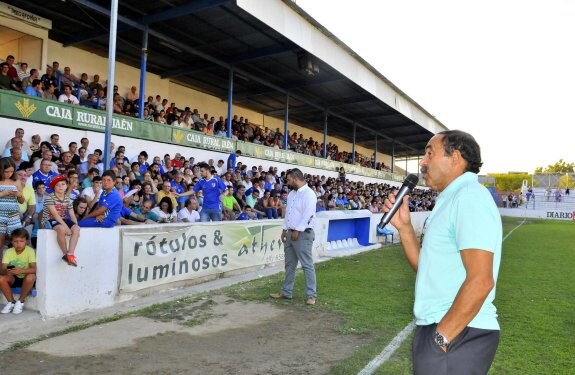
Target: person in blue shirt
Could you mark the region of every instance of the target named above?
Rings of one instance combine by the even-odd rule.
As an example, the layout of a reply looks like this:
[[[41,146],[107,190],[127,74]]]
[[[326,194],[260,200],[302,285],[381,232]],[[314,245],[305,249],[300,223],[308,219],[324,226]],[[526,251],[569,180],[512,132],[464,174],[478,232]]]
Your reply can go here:
[[[80,227],[98,227],[109,228],[114,227],[121,215],[121,211],[123,206],[120,194],[115,187],[115,173],[109,170],[103,173],[102,178],[102,185],[103,191],[98,202],[97,208],[90,213],[82,220],[78,223]]]
[[[456,129],[437,133],[427,144],[425,154],[420,163],[422,175],[428,187],[440,193],[435,205],[424,226],[424,236],[420,242],[411,223],[409,208],[409,196],[405,196],[399,209],[390,222],[399,231],[406,258],[411,266],[417,273],[415,289],[414,313],[416,320],[416,331],[413,343],[413,374],[446,374],[488,373],[499,343],[499,328],[496,309],[493,303],[501,256],[502,226],[500,214],[489,191],[479,183],[477,175],[482,164],[479,145],[471,135]],[[395,202],[395,194],[390,194],[384,203],[384,212],[388,212]]]
[[[172,191],[173,191],[179,195],[184,193],[186,191],[185,190],[182,183],[183,179],[183,174],[179,171],[178,171],[174,173],[174,177],[171,181],[170,183],[172,187]],[[184,207],[185,201],[188,199],[185,197],[181,197],[181,196],[177,198],[178,208],[178,210]]]
[[[222,205],[220,199],[220,195],[226,190],[226,186],[220,178],[214,175],[212,175],[210,166],[204,162],[196,164],[199,166],[202,179],[198,181],[190,191],[177,195],[181,197],[195,194],[201,190],[203,193],[203,202],[202,209],[200,212],[200,222],[221,221],[222,211]]]
[[[137,160],[139,167],[139,173],[143,175],[145,171],[147,171],[149,168],[149,164],[147,163],[148,155],[146,151],[141,151],[139,155],[138,156],[138,160]]]
[[[39,181],[42,181],[45,186],[47,187],[46,190],[47,193],[53,193],[53,190],[49,188],[50,183],[53,177],[58,176],[58,174],[51,170],[52,166],[52,162],[49,160],[42,160],[40,164],[40,169],[32,174],[32,179],[33,177],[32,186],[36,186]]]
[[[41,85],[42,81],[38,79],[34,79],[31,86],[26,87],[25,92],[28,95],[37,97],[42,98],[41,87]]]
[[[236,153],[231,153],[228,158],[227,163],[227,169],[232,168],[233,172],[237,171],[236,170],[237,162],[237,157],[241,156],[241,152],[242,151],[238,150],[234,152]]]

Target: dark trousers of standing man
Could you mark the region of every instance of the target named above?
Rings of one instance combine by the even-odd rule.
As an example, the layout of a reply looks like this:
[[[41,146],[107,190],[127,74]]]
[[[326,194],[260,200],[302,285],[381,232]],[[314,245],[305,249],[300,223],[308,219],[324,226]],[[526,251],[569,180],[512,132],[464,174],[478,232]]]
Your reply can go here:
[[[467,327],[454,339],[445,353],[434,341],[434,334],[436,330],[437,323],[425,326],[417,326],[413,344],[413,373],[417,375],[482,375],[487,374],[495,355],[499,341],[499,330],[489,330]]]
[[[312,252],[312,245],[315,238],[313,229],[309,228],[304,231],[299,232],[297,241],[291,241],[291,229],[287,231],[287,238],[284,245],[285,261],[285,278],[281,293],[288,298],[292,297],[296,269],[298,261],[301,263],[306,282],[306,297],[317,297],[316,288],[316,277]]]

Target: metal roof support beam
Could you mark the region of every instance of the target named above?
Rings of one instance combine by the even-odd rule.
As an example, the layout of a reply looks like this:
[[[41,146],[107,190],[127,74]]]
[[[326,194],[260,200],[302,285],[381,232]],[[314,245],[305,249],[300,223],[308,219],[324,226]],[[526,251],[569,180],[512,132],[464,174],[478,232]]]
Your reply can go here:
[[[147,55],[148,57],[148,28],[146,28],[143,33],[142,38],[141,65],[140,63],[140,91],[138,102],[138,118],[142,119],[143,117],[144,105],[144,101],[146,85]]]
[[[336,79],[325,77],[321,77],[323,78],[311,78],[298,81],[295,82],[289,85],[288,88],[290,90],[294,90],[299,88],[303,88],[311,86],[329,83],[334,82],[338,82],[345,81],[345,77],[341,77],[335,78]]]
[[[405,161],[406,165],[405,170],[405,174],[407,177],[408,171],[407,172],[408,167],[408,153],[406,148],[406,157]]]
[[[292,43],[285,44],[257,49],[255,50],[240,54],[226,58],[223,61],[230,64],[234,64],[234,65],[261,58],[263,57],[267,57],[279,54],[293,51],[299,48],[298,46]]]
[[[324,123],[323,142],[323,155],[327,160],[327,133],[328,119],[328,115],[326,110],[324,113]]]
[[[214,67],[213,63],[200,62],[202,63],[197,63],[184,68],[177,69],[170,71],[162,73],[160,76],[162,79],[178,77],[178,76],[197,73]]]
[[[298,48],[295,44],[284,44],[286,45],[268,47],[233,56],[222,60],[225,64],[235,65],[259,58],[270,56],[281,53],[289,52]],[[197,73],[207,69],[213,68],[213,64],[202,63],[196,64],[169,72],[164,73],[160,76],[163,78],[170,78],[178,76]]]
[[[378,144],[378,138],[377,134],[375,134],[375,138],[374,155],[374,159],[373,168],[376,169],[377,162]]]
[[[69,47],[103,37],[109,34],[109,30],[104,28],[100,28],[100,29],[93,31],[82,33],[71,37],[66,39],[63,43],[63,47]],[[121,24],[117,26],[117,33],[119,33],[133,28],[125,24]]]
[[[224,68],[231,69],[230,65],[216,58],[191,47],[174,38],[168,36],[154,30],[150,30],[149,35],[156,37],[181,49],[186,52],[197,56]],[[248,72],[236,68],[234,70],[236,74],[240,74],[254,81],[271,88],[278,92],[287,94],[288,90],[269,82],[257,76],[253,75]],[[68,0],[84,6],[101,13],[109,16],[111,11],[88,0]],[[316,104],[307,99],[293,94],[289,94],[292,98],[323,111],[327,105]],[[146,26],[138,23],[126,17],[118,16],[118,21],[126,24],[140,30],[144,30]],[[330,111],[327,113],[349,123],[353,123],[354,121],[340,114]],[[369,127],[359,123],[355,123],[361,128],[365,130],[372,131]],[[391,139],[391,137],[379,132],[375,133],[386,139]],[[403,145],[407,148],[417,151],[417,150],[402,143],[397,143]]]
[[[355,154],[356,136],[356,125],[357,124],[353,123],[353,127],[352,144],[352,164],[355,165]]]
[[[142,17],[138,22],[142,24],[147,25],[164,21],[183,16],[196,12],[207,9],[220,6],[230,2],[230,0],[201,0],[199,1],[189,2],[183,5],[172,8],[155,14]]]
[[[285,110],[284,121],[284,136],[283,149],[287,151],[288,145],[288,140],[287,136],[288,134],[289,114],[289,102],[290,96],[288,91],[286,94]]]
[[[391,161],[391,173],[394,173],[395,157],[395,142],[396,141],[392,140],[392,144]]]
[[[293,114],[302,114],[312,112],[317,112],[318,110],[317,108],[308,106],[309,105],[303,105],[305,106],[292,107],[289,111]],[[270,111],[265,113],[265,115],[270,116],[280,116],[284,114],[285,109],[278,109],[280,110],[276,110]]]
[[[253,93],[245,93],[247,92],[240,93],[236,93],[235,98],[236,101],[241,101],[255,97],[263,96],[267,96],[272,94],[276,94],[278,92],[275,90],[266,90],[261,92]],[[271,111],[274,112],[279,112],[278,115],[283,113],[284,109],[282,107],[282,109],[275,111]],[[266,115],[269,113],[263,113]]]
[[[232,115],[233,89],[234,71],[232,67],[230,67],[229,72],[229,78],[228,97],[228,101],[227,122],[227,129],[226,134],[228,138],[231,138],[232,132],[231,124],[232,120]]]
[[[206,1],[192,2],[178,7],[172,8],[166,11],[143,17],[134,21],[143,26],[171,19],[171,18],[180,17],[197,11],[223,5],[231,0],[208,0]],[[68,47],[102,37],[107,34],[109,30],[102,29],[100,30],[84,33],[67,39],[63,44],[64,47]],[[119,25],[117,29],[118,33],[128,30],[135,26],[125,23]],[[83,5],[88,6],[86,3],[80,0],[70,0]]]
[[[116,55],[116,39],[117,35],[116,30],[117,26],[118,4],[119,0],[112,0],[110,14],[110,24],[108,60],[108,79],[107,96],[108,100],[113,97],[114,93],[113,89],[114,87]],[[106,171],[110,166],[110,147],[113,122],[113,105],[108,104],[106,107],[106,115],[104,141],[104,151],[103,164]]]

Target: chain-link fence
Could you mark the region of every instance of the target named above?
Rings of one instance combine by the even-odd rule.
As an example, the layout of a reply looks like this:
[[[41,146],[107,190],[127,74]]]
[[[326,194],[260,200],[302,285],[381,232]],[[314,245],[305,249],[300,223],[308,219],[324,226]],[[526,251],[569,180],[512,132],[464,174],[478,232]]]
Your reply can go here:
[[[575,186],[575,173],[544,173],[540,174],[536,174],[532,175],[532,181],[527,181],[528,186],[532,186],[535,188],[550,188],[554,189],[557,188],[564,189],[569,188],[573,189]]]

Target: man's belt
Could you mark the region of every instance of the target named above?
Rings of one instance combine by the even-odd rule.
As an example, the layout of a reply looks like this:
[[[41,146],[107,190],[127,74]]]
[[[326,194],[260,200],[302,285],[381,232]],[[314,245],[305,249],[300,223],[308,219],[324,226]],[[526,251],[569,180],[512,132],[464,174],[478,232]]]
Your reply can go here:
[[[306,228],[304,231],[304,232],[309,233],[314,229],[312,228]],[[294,229],[289,228],[291,229],[288,229],[288,231],[298,231]]]

